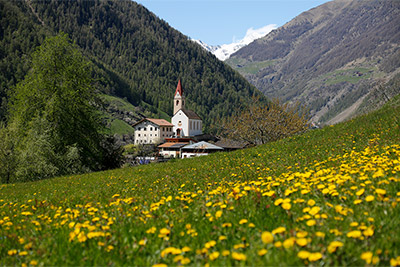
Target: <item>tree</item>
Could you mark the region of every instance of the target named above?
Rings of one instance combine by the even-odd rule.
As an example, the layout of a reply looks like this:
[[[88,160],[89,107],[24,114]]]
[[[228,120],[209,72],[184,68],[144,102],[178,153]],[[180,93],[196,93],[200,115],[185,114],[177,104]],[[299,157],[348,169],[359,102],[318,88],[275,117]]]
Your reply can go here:
[[[24,80],[17,84],[15,91],[10,97],[9,116],[9,128],[15,130],[14,148],[16,155],[17,167],[14,174],[17,179],[29,180],[85,171],[103,169],[106,165],[105,161],[113,150],[111,139],[103,136],[104,126],[101,122],[99,109],[101,105],[97,93],[92,85],[91,70],[91,65],[82,55],[76,46],[72,44],[66,34],[62,33],[54,37],[47,38],[44,42],[34,53],[32,57],[32,67]]]
[[[307,113],[305,109],[298,104],[294,105],[282,104],[277,100],[272,101],[267,105],[261,105],[257,98],[253,98],[253,104],[239,114],[231,116],[230,118],[222,122],[220,129],[220,133],[226,138],[254,145],[264,144],[273,141],[299,133],[303,132],[310,127],[306,116]]]

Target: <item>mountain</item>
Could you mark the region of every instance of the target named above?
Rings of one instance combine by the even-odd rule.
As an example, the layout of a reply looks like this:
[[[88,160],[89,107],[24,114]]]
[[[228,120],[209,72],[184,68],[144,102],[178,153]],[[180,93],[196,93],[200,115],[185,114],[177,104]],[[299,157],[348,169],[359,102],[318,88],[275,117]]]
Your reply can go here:
[[[16,83],[22,80],[30,66],[29,61],[30,54],[41,44],[46,36],[54,35],[61,31],[66,33],[79,46],[86,57],[93,63],[96,86],[102,93],[123,98],[135,106],[140,114],[160,117],[172,114],[172,100],[178,80],[181,79],[186,94],[188,107],[200,115],[207,128],[218,118],[230,115],[235,109],[246,106],[254,94],[262,95],[239,74],[210,54],[142,6],[132,1],[122,1],[80,0],[74,1],[40,0],[12,1],[0,0],[0,96],[2,108],[0,116],[5,116],[4,108],[8,94]],[[137,114],[133,114],[130,119],[135,120]]]
[[[299,101],[310,106],[313,122],[324,122],[329,124],[341,121],[380,103],[400,92],[400,1],[394,0],[336,0],[324,4],[301,14],[283,26],[273,31],[266,36],[251,43],[234,54],[226,62],[241,73],[267,96],[272,98],[276,97],[286,101]]]
[[[192,40],[202,46],[205,49],[213,54],[219,59],[223,61],[227,59],[234,53],[243,47],[249,44],[255,40],[264,36],[270,32],[278,26],[274,24],[270,24],[260,28],[256,29],[251,28],[247,30],[245,37],[242,39],[229,44],[218,45],[214,46],[215,45],[209,45],[205,43],[200,40]]]

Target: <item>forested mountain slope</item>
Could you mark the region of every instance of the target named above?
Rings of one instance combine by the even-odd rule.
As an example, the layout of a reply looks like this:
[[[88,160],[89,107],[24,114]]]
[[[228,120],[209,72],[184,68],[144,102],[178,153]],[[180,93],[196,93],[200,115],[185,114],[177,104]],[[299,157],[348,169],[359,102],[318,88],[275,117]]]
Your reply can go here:
[[[253,94],[260,93],[237,73],[176,30],[137,3],[130,1],[50,1],[10,1],[0,0],[1,27],[0,32],[0,94],[3,106],[6,100],[6,91],[12,90],[12,86],[22,79],[29,68],[28,60],[32,51],[43,42],[45,36],[55,34],[61,31],[67,33],[95,65],[97,86],[102,92],[124,98],[136,106],[141,106],[155,114],[172,113],[172,98],[177,82],[181,79],[186,93],[188,106],[199,114],[208,126],[216,118],[229,115],[234,109],[247,103]],[[4,106],[0,115],[4,116]]]
[[[237,52],[227,62],[242,73],[259,89],[270,97],[278,97],[286,101],[293,101],[297,100],[310,106],[314,121],[325,122],[335,118],[339,121],[357,112],[359,106],[365,109],[378,102],[383,98],[389,98],[399,92],[400,52],[400,1],[394,0],[353,0],[349,1],[337,0],[322,5],[301,14],[288,23],[264,37],[255,41]],[[353,112],[342,112],[353,108]]]

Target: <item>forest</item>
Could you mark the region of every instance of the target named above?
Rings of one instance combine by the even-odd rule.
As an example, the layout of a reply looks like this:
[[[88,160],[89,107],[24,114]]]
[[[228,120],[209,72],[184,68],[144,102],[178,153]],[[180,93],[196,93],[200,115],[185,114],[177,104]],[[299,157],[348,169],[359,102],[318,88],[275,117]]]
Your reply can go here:
[[[171,99],[179,79],[181,78],[186,95],[188,106],[201,116],[207,128],[217,119],[231,115],[234,110],[245,107],[253,95],[259,96],[264,101],[263,96],[238,73],[180,33],[142,6],[132,1],[10,1],[0,0],[1,27],[0,32],[0,76],[1,118],[5,121],[7,99],[15,84],[23,79],[30,67],[30,57],[35,48],[44,42],[45,36],[52,36],[62,32],[66,33],[81,50],[85,57],[92,62],[95,70],[93,74],[95,86],[100,92],[124,98],[136,106],[149,107],[154,114],[159,110],[171,115],[172,111]]]

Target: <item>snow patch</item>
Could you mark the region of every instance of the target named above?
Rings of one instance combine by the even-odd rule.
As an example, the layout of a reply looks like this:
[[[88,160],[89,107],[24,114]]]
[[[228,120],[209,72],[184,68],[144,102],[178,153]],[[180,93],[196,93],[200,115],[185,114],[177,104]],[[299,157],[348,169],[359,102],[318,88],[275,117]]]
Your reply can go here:
[[[263,27],[256,29],[252,27],[248,29],[244,38],[236,41],[235,38],[231,44],[216,45],[218,46],[209,45],[205,43],[200,40],[192,40],[202,46],[203,48],[212,53],[219,59],[223,61],[229,58],[230,56],[241,48],[249,44],[255,40],[263,37],[273,30],[277,28],[277,24],[270,24]]]

